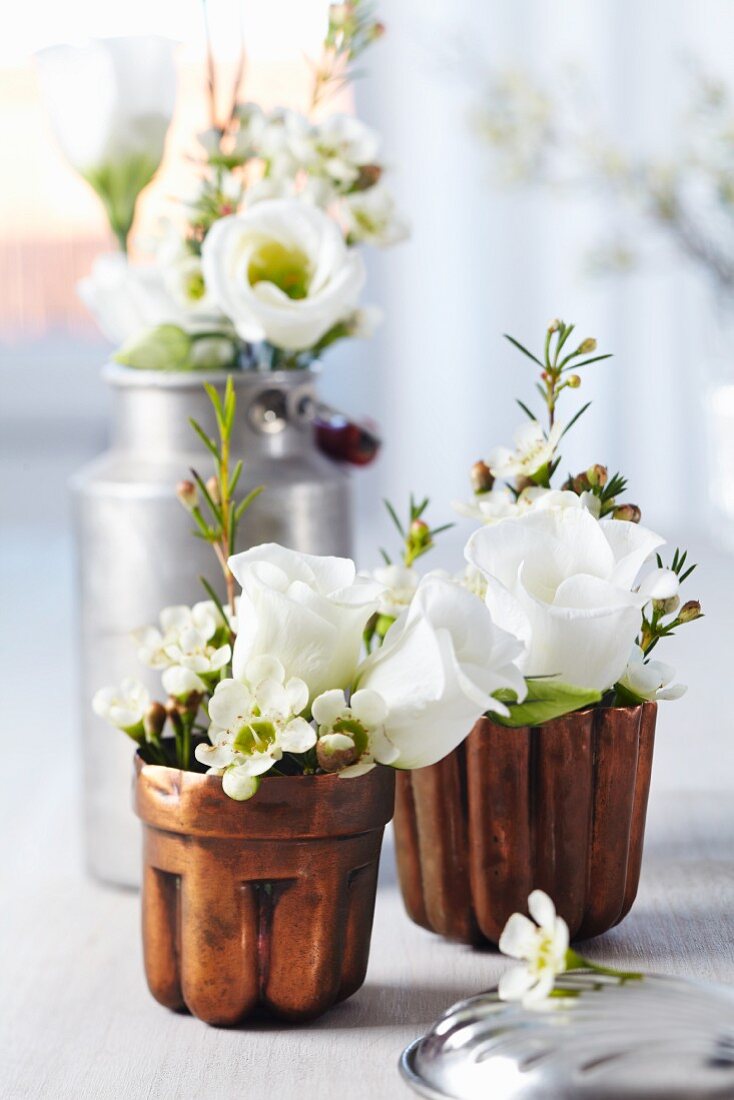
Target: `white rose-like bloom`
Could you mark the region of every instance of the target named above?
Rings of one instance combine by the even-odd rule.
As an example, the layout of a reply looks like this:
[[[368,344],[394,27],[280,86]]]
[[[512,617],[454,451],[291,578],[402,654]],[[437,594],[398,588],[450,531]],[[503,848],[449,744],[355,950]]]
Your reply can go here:
[[[528,909],[536,924],[523,914],[515,913],[510,916],[499,940],[499,951],[523,962],[502,973],[498,987],[499,999],[507,1001],[521,1000],[525,1007],[544,1001],[553,991],[556,976],[567,970],[567,956],[569,945],[569,930],[565,921],[556,914],[555,906],[549,896],[540,890],[533,890],[528,899]]]
[[[309,349],[333,327],[353,314],[366,277],[363,262],[358,253],[348,248],[336,223],[315,205],[296,199],[273,199],[260,202],[244,213],[222,218],[211,229],[204,242],[202,256],[205,282],[218,306],[230,318],[241,336],[250,343],[266,340],[277,347],[295,351]]]
[[[240,680],[252,658],[267,655],[275,657],[283,664],[287,678],[296,677],[307,682],[311,699],[331,688],[348,688],[354,679],[359,659],[365,625],[376,609],[381,586],[357,575],[354,562],[348,559],[301,554],[275,544],[265,544],[229,558],[229,567],[242,588],[238,611],[239,628],[233,651],[233,675]]]
[[[468,541],[465,553],[467,560],[484,574],[487,580],[486,601],[495,623],[522,639],[526,647],[518,665],[528,677],[557,676],[562,683],[601,692],[613,686],[625,669],[630,650],[641,625],[641,609],[651,596],[649,584],[642,592],[633,590],[641,566],[665,540],[639,525],[618,520],[598,520],[584,507],[535,507],[527,513],[478,530]]]
[[[121,344],[145,330],[167,323],[180,323],[184,313],[173,301],[166,287],[163,272],[157,265],[131,264],[123,253],[102,254],[94,260],[90,274],[77,283],[77,293],[92,314],[104,336],[113,344]]]
[[[476,720],[488,710],[507,715],[507,708],[492,696],[500,688],[510,688],[524,699],[526,685],[514,662],[521,651],[521,643],[494,624],[486,606],[476,596],[454,582],[429,573],[420,583],[410,606],[388,630],[382,646],[363,662],[357,674],[358,687],[379,693],[388,708],[384,726],[386,736],[399,753],[392,765],[406,770],[434,764],[454,749],[469,733]]]

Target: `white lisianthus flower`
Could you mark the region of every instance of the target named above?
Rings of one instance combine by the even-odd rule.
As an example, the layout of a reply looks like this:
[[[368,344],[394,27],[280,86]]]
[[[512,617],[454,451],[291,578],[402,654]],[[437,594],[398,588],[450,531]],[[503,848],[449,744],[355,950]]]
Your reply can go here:
[[[298,677],[308,683],[311,699],[332,687],[348,688],[353,681],[359,660],[364,627],[376,609],[381,585],[357,575],[353,561],[343,558],[307,555],[273,544],[265,544],[233,556],[229,561],[230,569],[242,588],[238,613],[239,629],[234,647],[233,674],[239,679],[253,657],[271,655],[280,659],[288,677]]]
[[[409,237],[409,228],[406,222],[398,216],[394,199],[388,190],[380,183],[370,188],[347,195],[343,198],[340,208],[348,240],[352,242],[368,243],[381,247],[393,246]]]
[[[567,955],[569,947],[569,930],[565,921],[557,915],[553,901],[542,890],[533,890],[528,899],[528,909],[536,924],[523,914],[515,913],[511,915],[500,937],[499,950],[506,955],[522,961],[522,965],[514,966],[502,974],[498,987],[498,996],[505,1001],[520,1001],[527,1007],[543,1001],[553,992],[556,976],[567,970]]]
[[[515,433],[514,438],[515,447],[514,451],[504,447],[498,447],[489,455],[488,464],[493,476],[498,478],[523,477],[532,477],[540,470],[551,462],[564,429],[560,424],[556,423],[547,435],[538,421],[526,421]]]
[[[597,520],[584,506],[576,507],[536,507],[525,514],[480,529],[469,539],[464,556],[487,577],[486,603],[496,624],[524,642],[524,651],[517,664],[527,677],[556,676],[562,684],[601,692],[612,687],[624,671],[630,650],[641,625],[641,611],[650,596],[634,587],[643,562],[665,541],[640,525],[618,520]]]
[[[275,199],[261,202],[244,213],[219,219],[208,234],[203,245],[204,278],[216,302],[244,339],[251,342],[267,340],[275,346],[294,351],[306,350],[318,342],[327,332],[354,312],[365,278],[364,262],[356,251],[348,249],[335,222],[317,207],[296,199]]]
[[[143,718],[150,705],[150,696],[146,688],[137,679],[125,678],[119,687],[106,687],[97,691],[92,702],[94,712],[99,716],[137,740],[143,733]]]
[[[316,734],[310,723],[300,716],[308,704],[308,687],[302,680],[292,677],[286,681],[284,668],[277,659],[263,655],[248,663],[242,680],[226,679],[218,684],[208,706],[211,723],[209,734],[211,745],[198,745],[194,753],[198,761],[206,765],[211,773],[223,775],[223,790],[232,798],[243,800],[254,794],[258,786],[251,781],[271,769],[285,752],[304,753],[316,744]]]
[[[372,576],[376,582],[385,589],[379,595],[377,611],[381,614],[395,618],[409,606],[418,587],[420,576],[416,570],[401,564],[389,564],[373,570]]]
[[[344,691],[332,688],[313,701],[312,714],[318,728],[317,757],[320,766],[327,772],[335,771],[343,778],[357,777],[369,771],[378,763],[389,765],[398,757],[398,749],[389,741],[384,728],[388,713],[387,706],[378,693],[365,689],[356,691],[348,702]]]
[[[166,287],[162,269],[155,264],[131,264],[123,253],[110,253],[96,257],[89,275],[78,282],[76,292],[90,311],[104,336],[112,343],[121,344],[145,330],[161,324],[178,323],[181,319],[181,311],[174,303]]]
[[[507,715],[507,708],[492,696],[501,688],[511,688],[521,701],[525,695],[525,682],[514,663],[522,649],[518,641],[495,625],[485,605],[457,583],[430,574],[422,579],[409,607],[389,629],[381,647],[365,660],[357,672],[357,687],[377,692],[389,708],[384,733],[399,752],[393,766],[406,769],[428,766],[443,758],[467,736],[477,719],[488,710]]]
[[[627,666],[619,681],[620,687],[638,700],[672,700],[680,698],[687,690],[686,685],[673,683],[676,675],[675,671],[671,666],[655,660],[645,659],[642,649],[634,645]]]
[[[153,177],[161,161],[175,102],[174,42],[152,36],[133,36],[95,40],[83,46],[57,45],[42,50],[37,54],[41,83],[56,136],[69,162],[94,187],[105,205],[111,226],[122,245],[132,224],[137,196]]]

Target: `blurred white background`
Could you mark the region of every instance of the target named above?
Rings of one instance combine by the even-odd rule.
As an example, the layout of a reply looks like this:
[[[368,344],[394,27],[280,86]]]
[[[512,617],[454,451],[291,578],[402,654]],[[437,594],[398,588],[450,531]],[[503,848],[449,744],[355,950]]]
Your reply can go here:
[[[379,498],[402,502],[410,490],[432,496],[434,521],[451,519],[449,502],[466,495],[468,466],[498,441],[509,442],[518,418],[512,398],[532,396],[529,365],[500,338],[505,330],[536,347],[551,316],[573,320],[616,358],[588,371],[581,393],[595,404],[569,440],[563,463],[575,471],[599,460],[625,473],[647,524],[691,548],[703,564],[689,595],[701,595],[708,617],[671,643],[666,655],[692,687],[682,702],[668,705],[660,722],[656,784],[731,789],[734,764],[726,691],[729,671],[728,624],[734,612],[728,556],[711,545],[702,396],[717,323],[710,285],[680,259],[665,258],[632,274],[593,279],[583,272],[585,248],[609,225],[608,206],[494,186],[489,157],[471,124],[484,64],[521,65],[548,78],[562,62],[577,62],[590,72],[609,131],[632,148],[664,154],[673,148],[678,117],[689,93],[684,64],[694,57],[707,73],[734,81],[731,62],[734,9],[726,0],[649,0],[643,5],[627,0],[528,0],[521,5],[495,0],[393,0],[382,7],[389,34],[364,63],[369,73],[354,89],[361,116],[383,132],[395,191],[413,226],[412,241],[370,261],[370,299],[385,308],[386,322],[371,343],[339,347],[324,364],[324,395],[353,414],[371,414],[382,426],[386,445],[378,465],[358,474],[360,565],[374,564],[377,542],[390,539]],[[90,35],[160,33],[180,40],[182,106],[165,169],[145,200],[141,221],[181,178],[174,155],[199,127],[204,113],[200,9],[194,0],[129,1],[122,7],[72,0],[60,7],[35,2],[19,9],[0,43],[0,117],[7,135],[0,158],[0,317],[2,390],[0,433],[5,499],[2,557],[4,671],[11,685],[8,728],[19,734],[27,717],[26,683],[60,732],[53,751],[62,769],[73,767],[63,747],[74,743],[73,587],[66,482],[71,472],[104,447],[108,397],[97,373],[109,350],[74,295],[74,284],[97,254],[110,246],[96,197],[63,162],[43,113],[30,54],[40,46]],[[315,53],[323,31],[327,0],[251,0],[243,5],[249,61],[247,95],[303,108],[307,74],[302,55]],[[446,539],[436,564],[450,564],[471,528],[463,520]],[[213,4],[223,50],[232,3]],[[39,636],[47,646],[36,660]]]

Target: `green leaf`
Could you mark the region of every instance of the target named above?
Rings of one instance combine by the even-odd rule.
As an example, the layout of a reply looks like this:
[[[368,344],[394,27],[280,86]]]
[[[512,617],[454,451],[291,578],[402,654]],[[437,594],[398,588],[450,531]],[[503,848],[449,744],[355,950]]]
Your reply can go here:
[[[613,357],[613,353],[605,353],[585,360],[581,362],[573,364],[569,369],[577,370],[594,363]],[[564,361],[565,364],[568,361]]]
[[[219,452],[215,443],[204,431],[194,418],[189,418],[189,423],[204,444],[218,462],[220,459]]]
[[[232,498],[233,496],[243,468],[243,460],[238,460],[231,477],[229,488],[229,497]]]
[[[516,399],[516,403],[521,409],[528,417],[532,421],[536,421],[537,418],[531,411],[520,399]]]
[[[236,521],[239,522],[243,514],[266,487],[262,485],[253,489],[247,495],[236,507],[234,513]]]
[[[217,593],[208,581],[202,576],[199,577],[200,582],[209,596],[216,606],[221,616],[224,623],[227,624],[228,620],[221,601]]]
[[[563,347],[575,328],[575,324],[570,324],[572,325],[564,326],[563,330],[559,337],[556,348],[555,355],[556,362],[557,362],[559,354]]]
[[[495,693],[495,697],[509,706],[510,714],[506,717],[491,712],[490,717],[497,723],[510,728],[517,728],[525,726],[537,726],[568,713],[594,705],[601,700],[601,692],[578,688],[549,679],[530,679],[526,681],[527,695],[523,703],[517,703],[515,694],[508,689]]]
[[[217,505],[209,492],[205,482],[195,469],[191,468],[191,473],[195,480],[206,502],[214,517],[221,526],[222,522],[222,516],[221,507]]]
[[[563,438],[567,433],[587,410],[591,406],[591,401],[589,401],[578,410],[564,428],[561,434],[560,438]]]
[[[505,332],[504,338],[508,340],[514,347],[531,360],[542,369],[545,369],[545,364],[513,337]]]
[[[379,552],[383,559],[386,565],[391,565],[392,563],[391,559],[389,555],[384,548],[379,548]]]
[[[406,534],[392,504],[385,498],[383,502],[391,518],[403,540],[406,538]]]

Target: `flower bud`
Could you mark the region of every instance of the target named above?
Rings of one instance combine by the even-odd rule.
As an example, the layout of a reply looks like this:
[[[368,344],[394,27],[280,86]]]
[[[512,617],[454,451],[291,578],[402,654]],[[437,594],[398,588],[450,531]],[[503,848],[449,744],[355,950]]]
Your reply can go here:
[[[586,478],[589,485],[593,488],[606,486],[608,478],[608,472],[607,467],[599,464],[595,464],[586,471]]]
[[[198,711],[203,697],[201,693],[196,691],[192,691],[186,696],[169,696],[165,709],[168,717],[174,719],[183,715],[191,714],[195,715]]]
[[[384,36],[386,29],[385,24],[381,22],[376,22],[370,29],[369,34],[369,38],[371,42],[377,41]]]
[[[490,469],[484,461],[480,460],[473,464],[470,471],[470,479],[473,490],[476,494],[487,492],[492,489],[494,482],[494,478]]]
[[[666,599],[659,599],[653,600],[653,608],[658,614],[665,615],[670,615],[677,611],[680,605],[680,599],[678,595],[675,595]]]
[[[641,518],[641,512],[638,506],[631,504],[623,504],[614,508],[612,514],[613,519],[621,520],[634,523],[639,523]]]
[[[355,191],[362,191],[367,190],[378,183],[383,173],[383,168],[379,165],[371,164],[369,165],[364,165],[359,168],[359,174],[356,180],[352,186]]]
[[[556,332],[560,329],[562,323],[559,319],[555,318],[549,323],[547,327],[547,331],[550,335]]]
[[[685,623],[694,621],[703,615],[700,602],[696,600],[690,600],[683,605],[678,616],[679,623]]]
[[[576,389],[580,387],[581,383],[581,379],[579,375],[575,374],[569,376],[566,381],[568,388]]]
[[[331,733],[319,738],[316,747],[316,754],[318,763],[322,770],[329,773],[337,772],[357,761],[358,757],[358,751],[352,738],[342,733]]]
[[[150,705],[143,718],[143,725],[146,741],[150,742],[158,740],[162,732],[168,717],[166,707],[159,702],[153,701]]]
[[[578,353],[583,354],[594,352],[597,347],[597,340],[594,338],[586,338],[581,344],[578,349]]]
[[[196,485],[192,482],[188,480],[181,480],[176,487],[176,495],[183,506],[190,512],[194,510],[198,505],[198,491]]]
[[[212,500],[216,504],[221,503],[220,485],[218,480],[214,475],[207,480],[206,485],[207,490]]]
[[[562,489],[574,492],[578,495],[589,491],[592,487],[592,483],[589,476],[589,470],[572,477],[570,476],[562,486]]]
[[[416,519],[411,522],[409,530],[409,542],[412,547],[423,548],[429,546],[431,541],[430,529],[427,523],[420,519]]]

